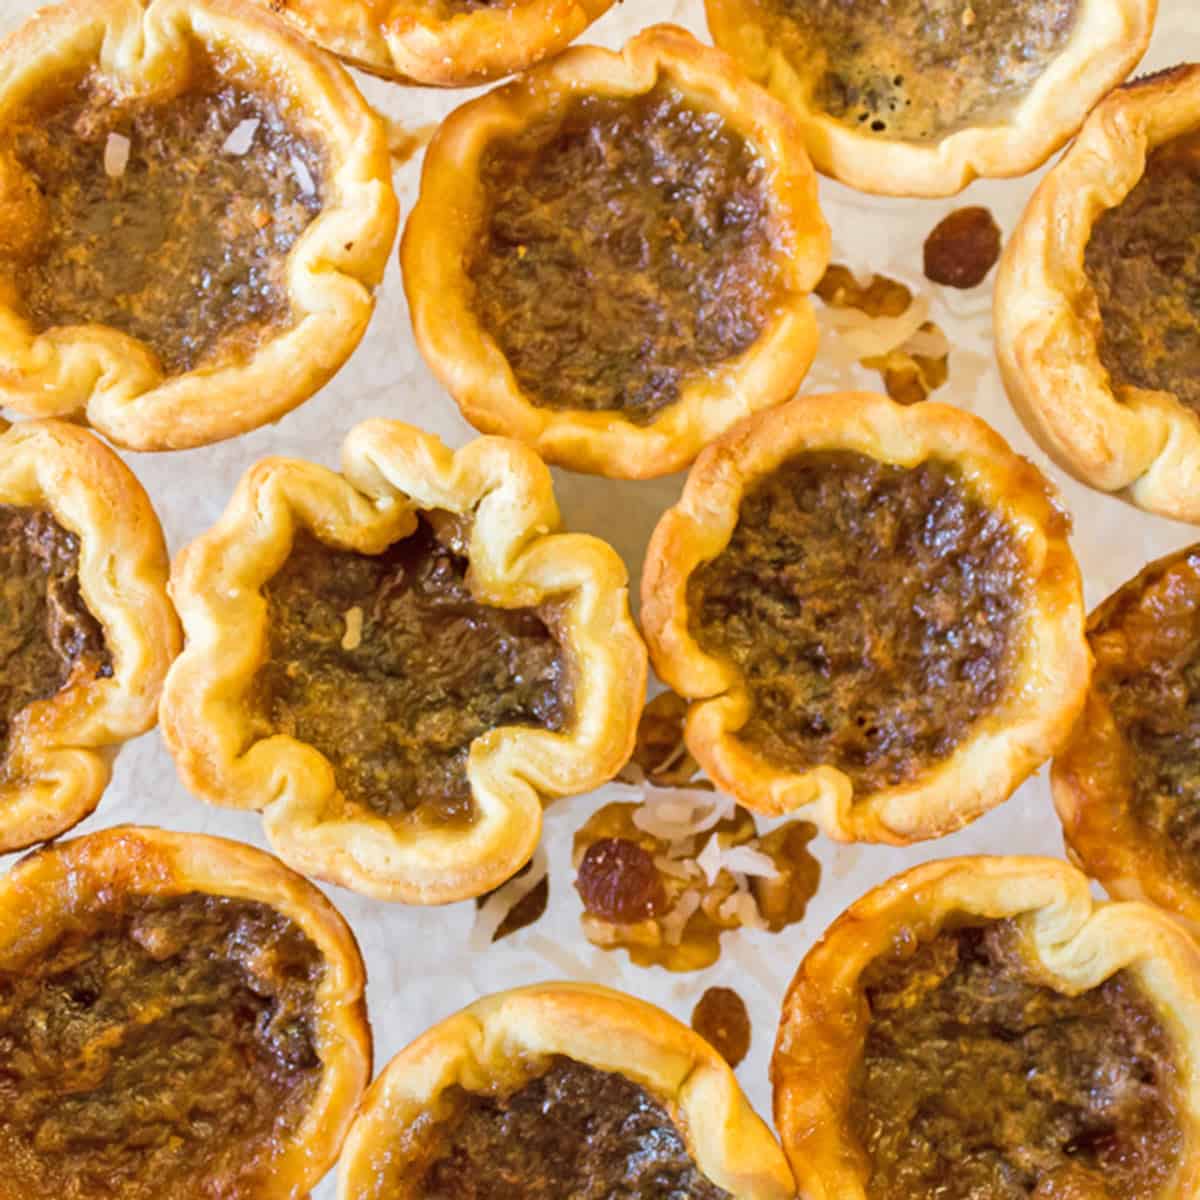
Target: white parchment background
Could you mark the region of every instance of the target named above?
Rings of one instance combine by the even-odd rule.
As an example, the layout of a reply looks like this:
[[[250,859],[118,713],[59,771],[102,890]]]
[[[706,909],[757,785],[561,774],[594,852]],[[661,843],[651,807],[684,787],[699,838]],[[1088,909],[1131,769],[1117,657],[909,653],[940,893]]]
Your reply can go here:
[[[632,966],[623,954],[597,951],[582,938],[569,858],[572,833],[606,800],[604,790],[555,804],[547,813],[545,837],[550,861],[550,909],[538,923],[480,954],[468,951],[472,903],[426,910],[374,902],[336,888],[326,889],[356,931],[367,965],[377,1068],[427,1026],[491,990],[564,976],[601,981],[655,1002],[687,1021],[696,999],[711,984],[735,987],[747,1002],[753,1019],[753,1048],[737,1074],[760,1114],[770,1114],[767,1068],[782,993],[799,960],[832,919],[856,897],[901,869],[932,858],[981,852],[1062,853],[1044,769],[1001,808],[954,836],[904,850],[814,842],[824,872],[805,922],[780,934],[727,934],[721,962],[703,973],[683,975]],[[1011,231],[1037,178],[977,183],[960,197],[942,201],[886,200],[863,196],[823,179],[820,199],[834,234],[834,260],[897,277],[931,299],[932,315],[953,344],[950,382],[936,396],[982,416],[1059,484],[1075,520],[1074,547],[1082,565],[1089,609],[1153,558],[1200,538],[1200,530],[1152,516],[1076,484],[1051,464],[1025,433],[1007,402],[991,355],[990,282],[966,294],[929,285],[921,275],[921,247],[926,234],[943,215],[964,203],[987,204],[1007,233]],[[167,455],[125,455],[154,500],[173,553],[216,521],[239,475],[262,456],[284,454],[336,465],[339,443],[352,424],[369,417],[396,417],[421,426],[458,447],[473,434],[426,367],[414,345],[397,265],[393,257],[370,330],[355,356],[325,390],[278,424],[215,447]],[[77,832],[129,821],[218,834],[265,846],[256,814],[212,809],[188,795],[155,731],[124,748],[100,809]],[[627,560],[635,592],[645,543],[659,515],[678,495],[683,477],[624,484],[556,470],[557,495],[568,527],[595,533],[613,543]],[[701,0],[624,0],[591,29],[587,39],[613,47],[654,21],[673,20],[706,39]],[[1140,72],[1200,57],[1200,13],[1195,0],[1161,0],[1157,31]],[[367,97],[389,116],[414,126],[439,119],[469,94],[402,88],[364,79]],[[875,373],[841,374],[819,356],[805,390],[818,391],[841,385],[878,387]],[[419,158],[396,172],[404,217],[417,197]],[[0,0],[0,33],[15,27],[37,6],[27,0]],[[314,1200],[332,1200],[332,1177],[315,1190]]]

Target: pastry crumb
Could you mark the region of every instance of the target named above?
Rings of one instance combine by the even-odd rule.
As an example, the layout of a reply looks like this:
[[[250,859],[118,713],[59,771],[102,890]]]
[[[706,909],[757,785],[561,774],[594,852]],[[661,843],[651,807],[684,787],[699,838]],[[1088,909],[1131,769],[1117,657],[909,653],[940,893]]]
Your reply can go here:
[[[361,607],[355,606],[346,611],[344,617],[346,628],[344,635],[341,641],[341,645],[344,650],[352,651],[361,646],[364,614]]]

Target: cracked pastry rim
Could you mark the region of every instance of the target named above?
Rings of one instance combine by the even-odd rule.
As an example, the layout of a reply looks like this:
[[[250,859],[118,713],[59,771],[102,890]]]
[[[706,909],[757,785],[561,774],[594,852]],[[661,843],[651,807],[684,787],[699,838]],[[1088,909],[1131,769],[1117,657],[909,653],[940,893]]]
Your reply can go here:
[[[482,8],[440,16],[434,11],[439,0],[393,0],[382,9],[370,0],[347,3],[342,0],[263,0],[319,45],[355,66],[387,79],[452,88],[485,83],[526,69],[562,50],[610,8],[615,0],[508,0],[500,9]]]
[[[996,282],[994,318],[997,355],[1009,397],[1029,431],[1058,464],[1089,486],[1113,493],[1127,488],[1127,498],[1152,513],[1200,523],[1200,417],[1188,410],[1173,393],[1113,384],[1100,358],[1093,321],[1084,314],[1095,294],[1084,270],[1084,254],[1097,219],[1125,199],[1142,178],[1149,153],[1162,144],[1200,129],[1200,66],[1190,64],[1141,78],[1115,91],[1092,112],[1073,146],[1045,177],[1029,203],[1002,258]]]
[[[859,976],[869,964],[914,934],[926,941],[962,913],[991,920],[1017,918],[1025,945],[1042,969],[1070,995],[1093,988],[1124,968],[1134,975],[1170,1037],[1183,1081],[1180,1121],[1185,1141],[1177,1176],[1156,1200],[1174,1200],[1193,1195],[1200,1176],[1200,953],[1192,940],[1169,916],[1143,903],[1093,901],[1086,878],[1067,863],[1049,858],[972,856],[924,864],[898,875],[849,906],[801,963],[785,997],[771,1067],[775,1120],[802,1194],[814,1200],[865,1200],[867,1179],[863,1150],[850,1125],[851,1075],[862,1054],[868,1015]]]
[[[373,1190],[384,1162],[402,1161],[406,1150],[401,1138],[426,1117],[443,1092],[455,1085],[477,1092],[494,1085],[510,1091],[536,1078],[544,1060],[560,1054],[600,1070],[626,1076],[666,1108],[702,1174],[739,1200],[791,1200],[795,1193],[791,1173],[773,1136],[745,1099],[731,1069],[707,1041],[657,1007],[620,992],[593,984],[564,982],[535,985],[489,995],[426,1031],[391,1060],[370,1088],[346,1142],[339,1167],[338,1200],[365,1200],[378,1194]]]
[[[188,640],[166,682],[161,709],[163,736],[187,787],[211,803],[262,811],[269,841],[289,866],[378,898],[432,905],[480,895],[510,877],[530,858],[540,837],[543,799],[591,790],[611,778],[631,755],[645,690],[647,655],[629,614],[626,570],[611,546],[586,534],[562,533],[549,471],[530,449],[505,439],[482,438],[453,453],[433,437],[396,421],[372,420],[353,428],[342,448],[342,474],[297,459],[265,459],[244,474],[221,520],[180,553],[173,566],[171,588]],[[420,508],[475,514],[468,556],[483,599],[502,608],[555,601],[562,606],[557,625],[572,683],[572,713],[563,732],[513,726],[496,726],[471,743],[467,772],[478,815],[467,827],[404,827],[344,801],[329,760],[312,746],[281,733],[254,741],[245,694],[267,656],[268,615],[261,589],[287,559],[296,527],[306,527],[326,543],[373,554],[411,534]]]
[[[54,81],[96,68],[121,91],[160,96],[187,89],[190,46],[198,43],[240,63],[234,77],[255,95],[278,89],[304,118],[304,137],[327,156],[323,207],[286,255],[286,290],[291,323],[263,340],[244,362],[215,362],[169,378],[147,343],[102,324],[55,326],[40,335],[0,293],[0,403],[31,415],[82,418],[118,445],[142,451],[201,446],[242,433],[279,418],[309,398],[334,375],[359,343],[373,309],[373,289],[381,281],[396,228],[398,213],[384,128],[341,67],[275,19],[232,0],[73,0],[41,11],[0,46],[0,121]],[[6,221],[19,222],[29,214],[17,188],[0,207]],[[15,174],[14,167],[0,160],[0,197]]]
[[[63,833],[95,809],[108,782],[117,745],[153,727],[163,679],[181,644],[179,625],[167,594],[168,558],[159,521],[141,484],[117,456],[87,431],[58,421],[30,421],[11,426],[0,438],[0,503],[43,509],[79,541],[77,577],[86,608],[101,626],[112,658],[112,677],[66,683],[55,695],[29,704],[14,720],[0,793],[0,853],[20,849]]]
[[[401,262],[417,345],[436,376],[455,399],[467,420],[481,431],[515,437],[534,446],[543,459],[572,469],[617,478],[651,478],[684,468],[707,442],[749,413],[787,400],[798,388],[816,352],[817,325],[808,296],[825,269],[830,236],[817,202],[816,180],[795,124],[784,108],[743,77],[729,58],[673,26],[659,25],[638,34],[619,53],[592,46],[576,47],[531,73],[455,110],[440,126],[425,156],[419,200],[410,215],[401,242]],[[715,367],[692,367],[678,398],[647,425],[637,425],[616,411],[559,410],[534,404],[523,390],[502,351],[471,308],[472,285],[464,266],[486,213],[486,198],[478,181],[480,161],[491,142],[520,132],[571,97],[590,95],[618,97],[643,95],[665,78],[701,108],[716,112],[769,163],[768,184],[773,258],[781,273],[783,297],[749,349]]]
[[[127,825],[57,843],[30,853],[0,880],[0,921],[19,934],[40,927],[51,914],[74,912],[106,892],[159,896],[193,892],[258,902],[288,917],[315,944],[326,970],[317,992],[316,1044],[322,1064],[322,1077],[305,1116],[272,1169],[269,1196],[304,1196],[334,1163],[371,1075],[372,1043],[364,999],[365,972],[354,934],[332,904],[312,885],[266,852],[224,838]]]
[[[1013,107],[1006,122],[981,119],[932,142],[889,140],[862,134],[816,107],[811,100],[815,81],[804,76],[772,42],[769,32],[756,18],[757,0],[705,0],[707,23],[715,44],[731,54],[748,74],[785,102],[800,123],[808,152],[818,170],[858,190],[881,195],[934,197],[954,195],[977,177],[1017,177],[1035,169],[1075,134],[1094,104],[1128,75],[1143,55],[1152,34],[1158,0],[1080,0],[1076,24],[1066,45],[1050,60],[1037,82]]]
[[[952,832],[999,804],[1064,741],[1084,700],[1090,670],[1079,571],[1066,539],[1066,521],[1045,478],[977,417],[933,401],[907,408],[869,392],[803,397],[745,421],[702,453],[692,468],[680,500],[661,517],[649,544],[642,584],[642,625],[656,673],[691,703],[685,728],[687,746],[715,783],[753,811],[772,816],[800,812],[837,840],[906,844]],[[832,449],[852,450],[880,461],[913,468],[931,457],[954,463],[975,496],[1008,517],[1029,573],[1025,621],[1012,635],[1022,651],[1000,701],[981,717],[952,753],[906,783],[857,796],[850,777],[830,764],[795,773],[771,764],[735,736],[751,713],[750,698],[736,667],[706,653],[690,633],[687,588],[691,572],[724,550],[735,528],[744,491],[800,452]]]

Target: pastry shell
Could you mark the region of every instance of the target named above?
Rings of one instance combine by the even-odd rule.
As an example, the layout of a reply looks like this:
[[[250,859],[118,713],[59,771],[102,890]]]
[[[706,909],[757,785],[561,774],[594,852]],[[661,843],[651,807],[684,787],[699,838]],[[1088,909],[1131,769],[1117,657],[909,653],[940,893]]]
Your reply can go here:
[[[589,983],[548,983],[490,995],[430,1029],[393,1058],[369,1090],[347,1141],[339,1168],[338,1200],[365,1200],[379,1196],[380,1173],[385,1167],[415,1159],[421,1148],[420,1137],[435,1116],[441,1094],[455,1085],[474,1092],[513,1091],[539,1075],[553,1056],[562,1055],[604,1071],[625,1075],[665,1106],[703,1175],[739,1200],[792,1200],[794,1190],[791,1174],[775,1140],[743,1096],[731,1069],[708,1043],[660,1009],[621,993]],[[388,1196],[416,1198],[416,1190],[402,1189]]]
[[[135,826],[119,826],[49,846],[27,855],[0,882],[0,955],[15,950],[25,953],[57,935],[57,919],[67,920],[114,893],[159,896],[199,893],[259,902],[290,918],[317,947],[326,969],[318,989],[314,1040],[324,1069],[303,1121],[290,1136],[288,1146],[272,1166],[269,1185],[254,1195],[287,1198],[305,1197],[335,1162],[371,1074],[372,1046],[364,999],[365,973],[355,937],[342,917],[317,889],[263,851],[222,838]]]
[[[868,1170],[863,1150],[852,1130],[849,1114],[855,1070],[861,1059],[869,1019],[859,976],[871,962],[914,937],[925,941],[963,915],[991,920],[1017,918],[1026,950],[1050,984],[1070,995],[1094,988],[1121,969],[1130,971],[1162,1021],[1176,1050],[1181,1082],[1180,1122],[1185,1141],[1177,1176],[1155,1200],[1180,1200],[1195,1194],[1200,1172],[1200,949],[1173,920],[1147,904],[1094,902],[1085,876],[1064,862],[1048,858],[972,856],[924,864],[893,878],[850,906],[802,962],[785,998],[771,1069],[775,1120],[802,1195],[812,1200],[865,1200]]]
[[[425,156],[419,200],[409,217],[401,243],[401,260],[417,345],[469,422],[481,431],[515,437],[533,446],[545,460],[576,470],[619,478],[652,478],[684,468],[707,442],[749,413],[789,399],[801,382],[817,350],[817,326],[808,295],[822,276],[829,256],[830,235],[817,203],[816,182],[796,126],[784,108],[746,80],[727,57],[677,27],[662,25],[648,28],[616,52],[590,46],[571,49],[557,59],[453,112],[440,127]],[[773,250],[784,290],[774,314],[749,349],[719,366],[695,370],[683,383],[679,398],[647,425],[635,424],[616,411],[559,410],[535,405],[521,387],[499,346],[481,325],[472,308],[473,285],[464,267],[478,240],[488,201],[478,178],[481,159],[492,142],[509,137],[560,110],[570,98],[585,95],[638,96],[665,78],[701,108],[715,111],[768,162]]]
[[[1001,261],[995,289],[995,334],[998,358],[1009,396],[1029,431],[1060,466],[1094,489],[1118,492],[1149,512],[1200,523],[1200,418],[1171,393],[1114,385],[1096,349],[1099,324],[1095,294],[1084,270],[1084,254],[1096,221],[1105,211],[1118,206],[1139,182],[1152,149],[1200,128],[1200,67],[1192,64],[1141,78],[1115,91],[1092,112],[1074,145],[1045,177],[1027,207]]]
[[[707,449],[694,464],[680,501],[662,517],[651,538],[642,582],[642,625],[657,675],[692,702],[684,729],[687,746],[715,784],[754,811],[771,816],[800,811],[836,840],[906,844],[952,832],[1000,803],[1065,740],[1086,693],[1091,660],[1085,640],[1080,574],[1066,539],[1069,523],[1046,479],[976,416],[931,401],[909,408],[868,392],[807,396],[746,421]],[[737,522],[744,492],[800,451],[848,449],[908,468],[934,457],[956,463],[973,494],[1004,513],[1015,532],[1026,562],[1028,598],[1023,628],[1015,632],[1021,650],[1005,693],[951,754],[908,783],[856,796],[851,779],[831,764],[796,773],[772,765],[736,737],[752,711],[749,693],[734,665],[706,654],[690,633],[687,590],[691,572],[726,548]]]
[[[803,60],[789,58],[778,35],[762,17],[763,0],[704,0],[709,29],[715,43],[734,57],[745,72],[785,103],[798,119],[809,155],[819,171],[861,191],[883,195],[937,197],[954,195],[976,178],[1021,176],[1037,168],[1076,133],[1092,106],[1132,72],[1149,44],[1159,0],[1079,0],[1073,33],[1031,88],[1009,108],[1002,121],[990,114],[931,141],[884,139],[834,118],[817,105],[814,93],[824,68],[821,54],[810,54]]]
[[[70,678],[58,693],[29,705],[14,718],[0,779],[0,852],[21,849],[65,832],[94,810],[108,782],[117,747],[154,726],[163,679],[181,644],[178,622],[167,594],[167,553],[158,519],[144,490],[123,462],[91,433],[58,421],[29,421],[9,427],[0,438],[0,503],[46,510],[79,541],[78,582],[86,607],[101,625],[112,661],[111,678]]]
[[[300,135],[324,152],[324,207],[286,255],[286,286],[293,319],[288,326],[263,340],[243,361],[218,360],[169,378],[148,344],[105,325],[56,326],[40,334],[18,312],[11,289],[0,289],[0,402],[26,414],[84,420],[120,446],[142,451],[204,446],[274,421],[310,397],[334,375],[362,338],[373,308],[372,289],[381,281],[399,219],[385,129],[341,67],[274,18],[233,0],[72,0],[41,11],[0,45],[0,133],[8,116],[58,84],[94,72],[121,94],[164,98],[184,92],[193,78],[196,46],[218,57],[222,74],[253,92],[275,91],[285,98]],[[38,220],[19,181],[24,173],[9,156],[0,156],[0,219],[10,231]]]
[[[543,799],[591,790],[612,777],[631,755],[645,692],[647,654],[629,614],[626,569],[609,545],[588,535],[562,533],[549,471],[530,449],[504,439],[480,438],[454,454],[430,435],[395,421],[372,420],[352,429],[342,449],[342,474],[302,461],[276,458],[261,461],[244,476],[219,524],[178,554],[170,584],[188,640],[167,681],[161,711],[164,737],[185,783],[207,802],[262,811],[269,839],[282,858],[298,870],[380,898],[430,905],[477,896],[508,879],[531,857],[540,836]],[[438,509],[473,517],[469,551],[472,588],[482,602],[508,607],[555,603],[555,629],[567,656],[573,695],[571,717],[562,732],[512,726],[495,728],[472,742],[467,770],[478,815],[469,826],[421,826],[388,820],[344,801],[329,761],[313,747],[281,734],[254,741],[248,691],[268,652],[268,613],[260,589],[286,562],[295,529],[304,526],[330,545],[376,555],[414,530],[417,509]]]

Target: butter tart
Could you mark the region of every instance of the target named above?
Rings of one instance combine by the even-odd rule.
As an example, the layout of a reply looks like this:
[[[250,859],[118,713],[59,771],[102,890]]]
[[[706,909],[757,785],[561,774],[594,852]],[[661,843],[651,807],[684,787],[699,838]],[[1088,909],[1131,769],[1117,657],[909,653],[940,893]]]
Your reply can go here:
[[[7,428],[0,438],[0,757],[0,854],[64,833],[94,810],[109,780],[118,745],[153,727],[164,676],[181,643],[178,624],[167,594],[167,554],[159,522],[142,487],[121,460],[89,432],[57,421],[30,421]]]
[[[167,679],[161,714],[164,736],[187,786],[211,803],[263,810],[268,837],[282,858],[302,871],[382,899],[434,904],[481,895],[525,865],[540,839],[542,799],[590,790],[611,778],[631,755],[645,690],[647,654],[629,615],[625,568],[610,546],[591,536],[562,533],[550,473],[532,451],[510,440],[484,437],[453,454],[434,438],[397,421],[373,420],[354,428],[342,449],[342,475],[306,462],[278,458],[261,461],[244,476],[218,525],[179,553],[170,583],[188,641]]]
[[[907,408],[870,393],[802,397],[744,422],[706,450],[694,464],[680,501],[662,517],[650,541],[643,577],[642,624],[657,675],[692,703],[685,729],[687,745],[714,783],[752,810],[770,815],[802,810],[835,839],[906,843],[951,832],[1001,802],[1064,741],[1085,697],[1089,670],[1079,572],[1067,542],[1069,522],[1046,479],[977,417],[933,402]]]
[[[921,0],[705,0],[708,23],[714,41],[795,113],[811,158],[820,171],[862,191],[886,195],[945,196],[957,193],[975,178],[1019,176],[1039,166],[1077,131],[1092,106],[1134,69],[1150,41],[1158,0]]]
[[[795,392],[814,356],[818,332],[808,296],[826,268],[830,234],[817,205],[816,182],[794,123],[783,108],[743,78],[728,58],[672,26],[653,26],[618,52],[583,46],[456,110],[438,129],[425,158],[420,195],[402,238],[401,258],[416,340],[431,368],[475,427],[527,441],[549,462],[610,477],[637,478],[663,475],[687,466],[704,444],[747,413],[785,400]]]
[[[892,879],[849,907],[802,962],[785,999],[772,1066],[775,1118],[802,1195],[847,1200],[1052,1200],[1185,1200],[1200,1184],[1200,948],[1172,918],[1147,904],[1093,902],[1085,876],[1056,859],[969,857],[925,864]]]
[[[557,1200],[565,1196],[627,1197],[631,1200],[655,1200],[667,1196],[706,1200],[792,1200],[792,1177],[776,1141],[746,1101],[729,1066],[708,1043],[666,1013],[632,997],[594,985],[555,982],[488,996],[427,1031],[391,1061],[370,1089],[347,1140],[339,1168],[338,1200],[446,1200],[466,1196],[500,1200]]]
[[[261,1200],[301,1200],[336,1159],[371,1073],[371,1044],[363,1000],[364,970],[352,932],[318,890],[263,852],[224,839],[146,828],[118,827],[35,851],[0,880],[0,1045],[4,1046],[0,1140],[4,1172],[0,1194],[24,1200],[104,1197],[108,1200],[194,1200],[200,1196]]]
[[[1113,93],[1092,113],[1074,145],[1044,179],[1029,204],[1003,258],[995,291],[995,332],[998,356],[1009,395],[1032,435],[1062,467],[1093,488],[1124,492],[1136,505],[1166,516],[1200,523],[1200,227],[1200,67],[1193,64],[1139,79]]]
[[[0,403],[32,415],[84,419],[112,441],[135,450],[161,450],[209,444],[275,420],[317,392],[351,354],[366,327],[398,223],[385,130],[341,67],[269,15],[232,0],[75,0],[43,10],[0,45]]]

